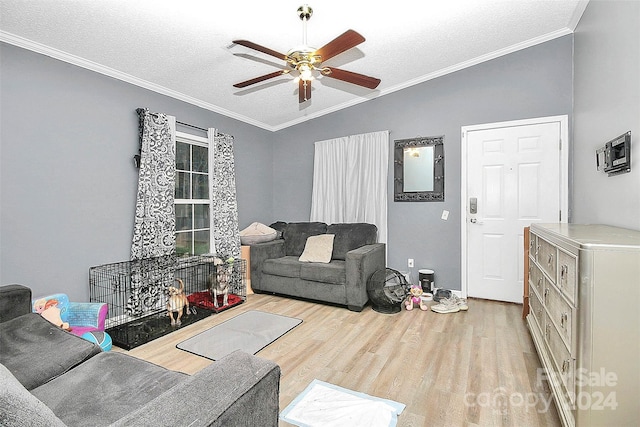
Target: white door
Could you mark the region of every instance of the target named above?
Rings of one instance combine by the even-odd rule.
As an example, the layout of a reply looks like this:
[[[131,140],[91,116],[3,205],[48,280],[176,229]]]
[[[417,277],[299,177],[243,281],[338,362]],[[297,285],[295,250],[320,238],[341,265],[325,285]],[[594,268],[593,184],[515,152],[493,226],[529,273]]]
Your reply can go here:
[[[566,221],[566,189],[566,158],[562,154],[563,148],[563,117],[531,120],[463,128],[463,161],[466,165],[466,179],[463,183],[463,240],[467,244],[463,248],[463,262],[466,257],[466,294],[471,297],[521,303],[523,299],[523,249],[524,228],[535,222],[553,222]]]

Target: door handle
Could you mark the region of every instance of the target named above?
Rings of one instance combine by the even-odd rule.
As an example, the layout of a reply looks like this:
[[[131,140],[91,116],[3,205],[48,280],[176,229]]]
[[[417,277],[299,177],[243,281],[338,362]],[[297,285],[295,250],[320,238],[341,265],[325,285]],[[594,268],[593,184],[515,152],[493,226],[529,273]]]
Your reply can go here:
[[[474,224],[481,225],[484,223],[480,221],[479,223],[476,218],[472,218],[471,217],[470,222]]]

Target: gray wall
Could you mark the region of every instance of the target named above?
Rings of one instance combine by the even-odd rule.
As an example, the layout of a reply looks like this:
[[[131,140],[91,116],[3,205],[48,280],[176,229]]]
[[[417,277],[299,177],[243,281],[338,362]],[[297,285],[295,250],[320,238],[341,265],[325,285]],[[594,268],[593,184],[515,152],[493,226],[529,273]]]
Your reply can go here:
[[[246,124],[111,78],[6,44],[0,44],[1,141],[0,196],[0,283],[23,283],[32,287],[36,296],[51,292],[67,292],[74,300],[88,300],[88,267],[129,259],[137,183],[137,169],[133,167],[132,157],[138,150],[137,116],[134,109],[142,107],[176,116],[178,120],[204,128],[213,127],[235,136],[235,146],[239,215],[242,224],[258,221],[272,213],[272,133]]]
[[[575,31],[574,74],[574,152],[573,158],[574,180],[574,222],[587,223],[602,223],[640,230],[640,1],[597,1],[591,0]],[[608,141],[627,131],[632,131],[632,171],[626,174],[609,177],[604,173],[595,170],[595,151]]]
[[[393,203],[392,163],[389,164],[388,197],[388,266],[403,271],[410,272],[416,281],[418,268],[431,268],[436,271],[436,285],[452,289],[461,289],[460,157],[461,127],[467,125],[558,115],[571,115],[572,101],[572,35],[539,45],[469,68],[421,84],[278,132],[274,145],[274,218],[287,221],[308,220],[310,213],[313,161],[313,142],[320,140],[380,130],[390,130],[390,149],[394,140],[422,136],[445,135],[445,202]],[[449,221],[440,220],[443,209],[450,211]],[[415,259],[415,268],[408,269],[407,258]]]
[[[572,36],[566,36],[274,133],[269,132],[105,76],[5,44],[0,44],[1,152],[0,283],[23,283],[32,286],[36,295],[63,290],[76,300],[88,299],[88,267],[128,259],[138,173],[130,159],[137,149],[137,120],[134,109],[144,107],[174,115],[180,120],[202,127],[214,126],[235,136],[240,228],[254,221],[269,223],[276,220],[296,221],[309,219],[313,161],[313,141],[386,129],[391,131],[391,140],[445,134],[446,178],[446,201],[437,203],[393,203],[390,162],[388,266],[407,272],[406,258],[415,258],[417,268],[434,268],[438,285],[460,290],[460,127],[466,125],[572,113]],[[439,219],[443,209],[450,210],[449,222]]]

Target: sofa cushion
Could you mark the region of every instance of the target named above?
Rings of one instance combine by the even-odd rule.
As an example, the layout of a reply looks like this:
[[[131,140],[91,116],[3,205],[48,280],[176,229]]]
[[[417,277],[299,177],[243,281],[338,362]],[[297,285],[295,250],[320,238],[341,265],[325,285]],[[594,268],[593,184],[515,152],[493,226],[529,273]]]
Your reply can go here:
[[[346,285],[346,262],[339,260],[333,260],[327,264],[305,263],[300,268],[300,279],[317,282],[338,285]]]
[[[323,235],[312,236],[308,237],[304,250],[298,260],[302,262],[330,263],[333,250],[334,234],[321,234]]]
[[[4,322],[31,312],[31,289],[22,285],[15,284],[11,285],[5,285],[0,287],[0,323]]]
[[[52,410],[65,424],[72,425],[103,426],[114,422],[144,405],[188,377],[186,374],[168,370],[162,367],[122,353],[106,352],[96,356],[63,375],[33,390],[32,393]]]
[[[297,278],[300,277],[300,269],[303,264],[299,261],[298,257],[292,256],[286,256],[281,258],[269,259],[264,261],[262,272],[264,274],[268,274],[277,276]]]
[[[29,313],[22,316],[0,324],[0,362],[6,366],[27,390],[31,390],[64,373],[77,365],[101,352],[99,346],[53,325],[37,313]]]
[[[289,223],[284,231],[285,247],[285,251],[286,255],[299,257],[302,253],[306,244],[307,238],[314,235],[325,234],[327,230],[327,224],[320,222],[301,222],[299,223]]]
[[[275,240],[277,236],[277,232],[276,230],[258,222],[254,222],[240,232],[240,236],[241,244],[246,245],[251,245],[270,241]]]
[[[0,409],[0,425],[4,427],[50,427],[64,426],[64,424],[48,407],[29,392],[20,383],[4,365],[0,364]]]
[[[342,260],[346,260],[346,254],[350,251],[366,245],[377,243],[377,228],[374,224],[362,223],[339,223],[327,226],[327,234],[335,234],[332,259]]]
[[[275,230],[276,230],[277,234],[276,239],[282,239],[284,234],[284,232],[288,224],[285,222],[281,221],[277,221],[269,225],[269,227]]]

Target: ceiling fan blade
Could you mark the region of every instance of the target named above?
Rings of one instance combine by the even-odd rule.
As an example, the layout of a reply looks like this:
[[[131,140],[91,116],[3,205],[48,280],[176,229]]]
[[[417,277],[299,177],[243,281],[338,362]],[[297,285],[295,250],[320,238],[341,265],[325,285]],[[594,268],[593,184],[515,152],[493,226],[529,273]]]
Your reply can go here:
[[[323,62],[347,50],[352,48],[365,41],[365,38],[354,30],[349,29],[347,31],[316,51],[315,54],[320,55]]]
[[[381,81],[380,79],[336,68],[328,67],[324,67],[322,74],[327,77],[333,78],[361,86],[371,89],[375,89],[379,85]]]
[[[287,56],[283,54],[273,50],[257,44],[246,40],[234,40],[233,43],[241,45],[258,51],[275,57],[283,60],[287,60]]]
[[[306,81],[302,79],[299,79],[299,103],[302,103],[311,99],[311,81]]]
[[[243,88],[263,81],[280,76],[289,72],[289,70],[282,70],[274,72],[261,76],[248,80],[232,85],[237,88]]]

